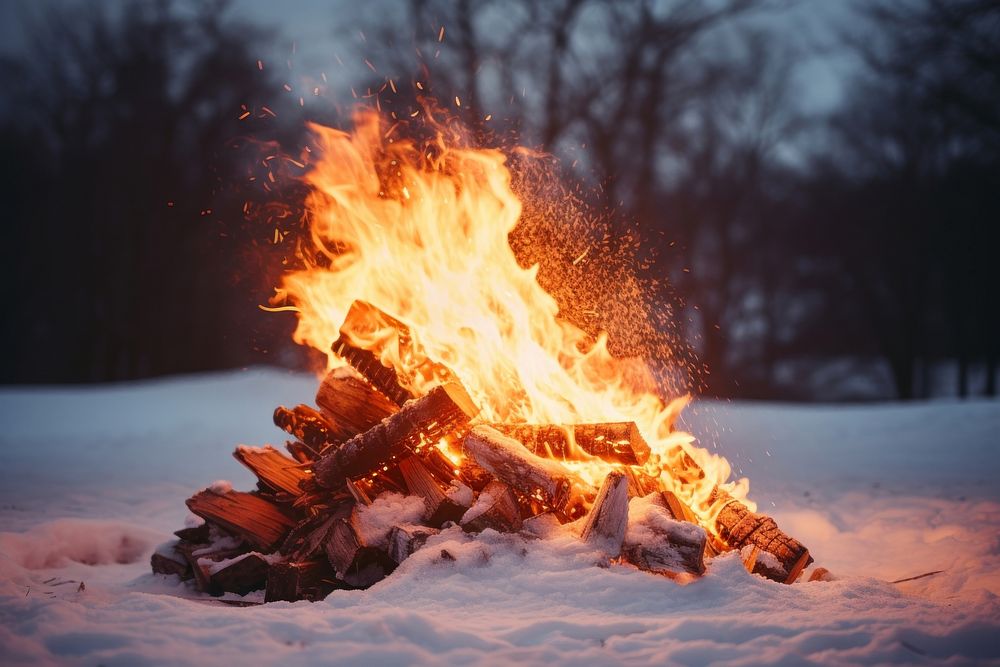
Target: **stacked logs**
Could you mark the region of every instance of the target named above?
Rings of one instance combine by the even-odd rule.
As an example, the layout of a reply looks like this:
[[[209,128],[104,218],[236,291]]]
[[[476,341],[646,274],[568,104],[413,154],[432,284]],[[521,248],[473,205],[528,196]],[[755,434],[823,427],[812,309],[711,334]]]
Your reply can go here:
[[[456,526],[469,533],[484,531],[518,532],[526,520],[548,514],[574,530],[607,561],[624,562],[671,577],[697,577],[705,571],[704,558],[725,550],[749,550],[748,568],[777,581],[792,583],[812,560],[804,546],[780,531],[771,518],[756,514],[717,488],[712,499],[718,509],[708,532],[689,507],[641,468],[650,457],[650,448],[633,423],[555,425],[473,424],[478,410],[461,385],[445,372],[437,376],[447,380],[422,397],[414,397],[378,358],[343,335],[334,343],[335,352],[352,366],[330,372],[317,390],[316,406],[277,407],[274,423],[294,438],[286,444],[288,455],[272,447],[238,447],[233,456],[257,476],[257,489],[246,494],[219,483],[190,497],[186,506],[205,523],[176,531],[177,540],[158,549],[151,559],[153,571],[192,580],[198,589],[215,595],[264,590],[264,601],[321,599],[335,589],[366,588],[390,574],[400,563],[445,527]],[[422,511],[418,520],[373,526],[374,501],[388,492],[410,496]],[[592,487],[560,461],[595,456],[612,467],[599,489]],[[403,325],[365,304],[357,304],[348,317],[374,317],[399,327],[400,340],[410,338]],[[461,452],[460,463],[445,454],[441,444]],[[692,460],[686,471],[698,471]]]

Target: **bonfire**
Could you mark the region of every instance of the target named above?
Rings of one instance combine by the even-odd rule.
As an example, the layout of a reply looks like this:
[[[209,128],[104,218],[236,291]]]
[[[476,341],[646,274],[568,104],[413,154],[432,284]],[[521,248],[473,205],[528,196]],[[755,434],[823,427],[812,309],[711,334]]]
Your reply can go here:
[[[308,231],[299,246],[298,268],[285,275],[274,306],[297,313],[296,341],[327,354],[328,364],[313,406],[277,407],[274,423],[292,437],[283,448],[238,446],[233,456],[259,478],[257,489],[245,493],[217,483],[189,498],[186,506],[204,522],[177,531],[178,540],[160,548],[152,557],[152,570],[191,579],[200,590],[215,594],[265,590],[265,600],[321,599],[335,589],[368,587],[387,576],[417,549],[433,549],[437,536],[448,531],[518,533],[532,538],[569,530],[593,547],[595,567],[621,563],[686,582],[704,574],[706,558],[737,549],[749,570],[783,583],[794,583],[813,560],[805,548],[746,500],[747,483],[732,480],[728,461],[701,448],[674,423],[689,397],[666,399],[636,379],[635,361],[613,357],[605,335],[592,335],[561,316],[557,302],[538,282],[536,268],[521,266],[507,240],[523,211],[503,151],[452,145],[439,130],[430,141],[404,140],[374,113],[362,113],[351,133],[313,125],[317,151],[306,179]],[[438,558],[455,560],[445,548]]]

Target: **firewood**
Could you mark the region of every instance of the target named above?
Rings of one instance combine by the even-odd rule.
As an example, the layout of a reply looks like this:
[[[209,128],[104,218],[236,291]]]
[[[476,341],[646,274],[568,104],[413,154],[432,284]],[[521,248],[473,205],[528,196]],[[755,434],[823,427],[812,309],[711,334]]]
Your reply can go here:
[[[343,484],[346,478],[366,475],[393,459],[418,449],[423,445],[431,444],[466,425],[477,411],[463,388],[456,383],[434,388],[428,395],[409,403],[400,410],[364,433],[358,435],[320,457],[313,466],[314,477],[317,484],[325,488],[335,488]]]
[[[658,477],[654,477],[647,474],[639,466],[622,466],[622,471],[626,474],[628,481],[629,497],[641,497],[662,490],[662,484]]]
[[[388,537],[388,555],[396,564],[400,563],[424,545],[431,536],[440,533],[438,529],[422,526],[405,525],[393,527]]]
[[[573,483],[584,484],[576,476],[558,462],[537,456],[513,439],[488,426],[482,425],[473,428],[463,442],[463,451],[480,466],[496,478],[528,496],[537,497],[552,509],[559,510],[567,503]]]
[[[314,601],[322,600],[333,590],[346,587],[344,583],[337,580],[334,572],[326,558],[297,562],[281,562],[273,564],[268,568],[264,602],[305,600]]]
[[[373,502],[363,488],[359,484],[348,478],[345,482],[346,488],[357,503],[363,505],[371,505]]]
[[[500,532],[515,532],[521,529],[522,521],[517,500],[509,486],[497,480],[489,483],[480,494],[475,503],[460,520],[460,524],[465,532],[480,532],[488,527]]]
[[[308,464],[315,460],[318,456],[318,452],[314,449],[303,443],[298,441],[286,441],[285,447],[294,459],[299,463]]]
[[[351,344],[347,335],[342,333],[332,345],[332,351],[346,361],[374,387],[397,406],[402,406],[408,401],[414,398],[412,393],[400,385],[395,370],[382,364],[380,360],[374,353]]]
[[[366,431],[386,417],[398,411],[398,406],[364,380],[344,373],[342,369],[336,369],[327,374],[320,386],[316,396],[316,402],[332,427],[335,438],[340,441],[345,441],[358,434]]]
[[[273,419],[275,425],[297,438],[316,452],[321,452],[325,447],[344,441],[341,433],[318,411],[306,405],[298,405],[293,410],[280,406],[275,409]]]
[[[417,456],[411,456],[399,461],[399,468],[404,478],[407,487],[411,493],[420,496],[427,508],[426,518],[426,524],[435,528],[439,527],[446,521],[458,522],[469,508],[464,507],[446,495],[437,482]]]
[[[252,471],[262,483],[277,491],[282,491],[292,496],[297,496],[301,494],[300,482],[309,476],[295,460],[285,456],[269,445],[261,448],[240,445],[234,452],[234,457]]]
[[[254,494],[231,491],[222,494],[208,489],[193,495],[186,503],[191,512],[209,521],[213,522],[228,532],[240,537],[266,552],[271,552],[278,546],[295,521],[271,503]]]
[[[661,492],[661,497],[664,505],[669,511],[674,520],[687,522],[701,527],[701,522],[693,510],[672,491],[665,490]],[[711,557],[717,555],[723,548],[721,541],[709,534],[704,548],[705,556]]]
[[[350,516],[354,503],[349,496],[340,498],[324,510],[300,522],[288,533],[279,550],[290,561],[306,561],[323,554],[323,547],[328,540],[336,520]]]
[[[174,534],[182,541],[198,544],[209,542],[210,536],[210,525],[206,522],[199,524],[201,525],[188,527],[175,531]]]
[[[759,557],[755,571],[777,581],[788,583],[794,582],[804,568],[813,561],[808,550],[803,545],[780,530],[774,520],[768,516],[753,513],[738,500],[730,499],[717,513],[715,523],[720,539],[730,548],[738,550],[747,545],[758,546],[763,553]],[[774,566],[770,565],[764,553],[768,554],[776,560]]]
[[[214,543],[199,545],[184,543],[177,546],[177,551],[183,555],[190,564],[195,585],[198,590],[214,594],[218,594],[211,581],[211,568],[214,563],[234,558],[246,554],[249,550],[249,545],[235,538],[223,538]]]
[[[358,525],[357,513],[353,512],[349,517],[336,520],[324,547],[327,558],[339,579],[352,586],[363,588],[370,586],[391,573],[396,564],[389,557],[385,550],[367,543]]]
[[[244,595],[255,590],[263,589],[265,585],[268,563],[260,554],[250,553],[231,559],[211,564],[208,568],[209,584],[210,592],[217,594],[228,592]]]
[[[620,554],[625,535],[628,518],[629,503],[628,492],[628,479],[623,472],[615,470],[608,473],[598,492],[581,534],[582,540],[601,549],[610,558],[617,558]]]
[[[495,429],[517,440],[536,455],[559,459],[578,459],[582,457],[574,451],[574,447],[589,455],[597,457],[609,462],[630,465],[643,465],[649,458],[651,450],[634,422],[561,425],[491,424]]]
[[[174,543],[161,546],[151,556],[150,563],[152,571],[158,574],[177,575],[183,580],[189,579],[193,576],[189,562],[183,553],[177,548],[183,541],[175,541]]]
[[[628,529],[626,533],[622,554],[627,561],[642,569],[671,576],[687,573],[699,576],[705,572],[704,557],[707,534],[703,528],[685,521],[678,521],[673,515],[662,495],[655,493],[642,498],[634,498],[630,501],[628,511]]]

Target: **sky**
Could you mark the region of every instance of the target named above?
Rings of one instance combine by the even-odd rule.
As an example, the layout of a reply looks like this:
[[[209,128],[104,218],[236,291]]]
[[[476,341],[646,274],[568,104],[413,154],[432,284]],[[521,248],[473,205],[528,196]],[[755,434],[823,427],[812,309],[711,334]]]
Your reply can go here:
[[[797,53],[801,54],[797,73],[803,96],[802,105],[805,110],[820,113],[832,109],[839,101],[852,68],[851,56],[838,44],[839,36],[849,27],[854,13],[854,4],[848,0],[786,0],[787,7],[768,19],[773,27],[777,21],[778,35]],[[276,29],[286,44],[295,43],[298,62],[304,67],[329,70],[336,59],[338,25],[342,39],[349,26],[347,16],[365,9],[365,3],[344,2],[336,0],[231,0],[231,15]],[[24,17],[34,15],[49,7],[78,6],[82,0],[4,0],[0,5],[0,52],[9,55],[20,54],[25,47]],[[124,0],[91,0],[90,6],[112,8],[123,6]]]

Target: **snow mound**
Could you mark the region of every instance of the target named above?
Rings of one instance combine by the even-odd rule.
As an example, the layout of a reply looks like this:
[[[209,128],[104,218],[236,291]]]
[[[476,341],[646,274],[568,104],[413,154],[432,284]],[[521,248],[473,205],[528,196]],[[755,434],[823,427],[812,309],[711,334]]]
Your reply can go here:
[[[41,524],[24,533],[0,533],[0,551],[25,568],[32,570],[60,568],[74,562],[88,565],[129,564],[143,559],[157,540],[157,533],[126,524],[110,521],[74,519],[62,519]]]

